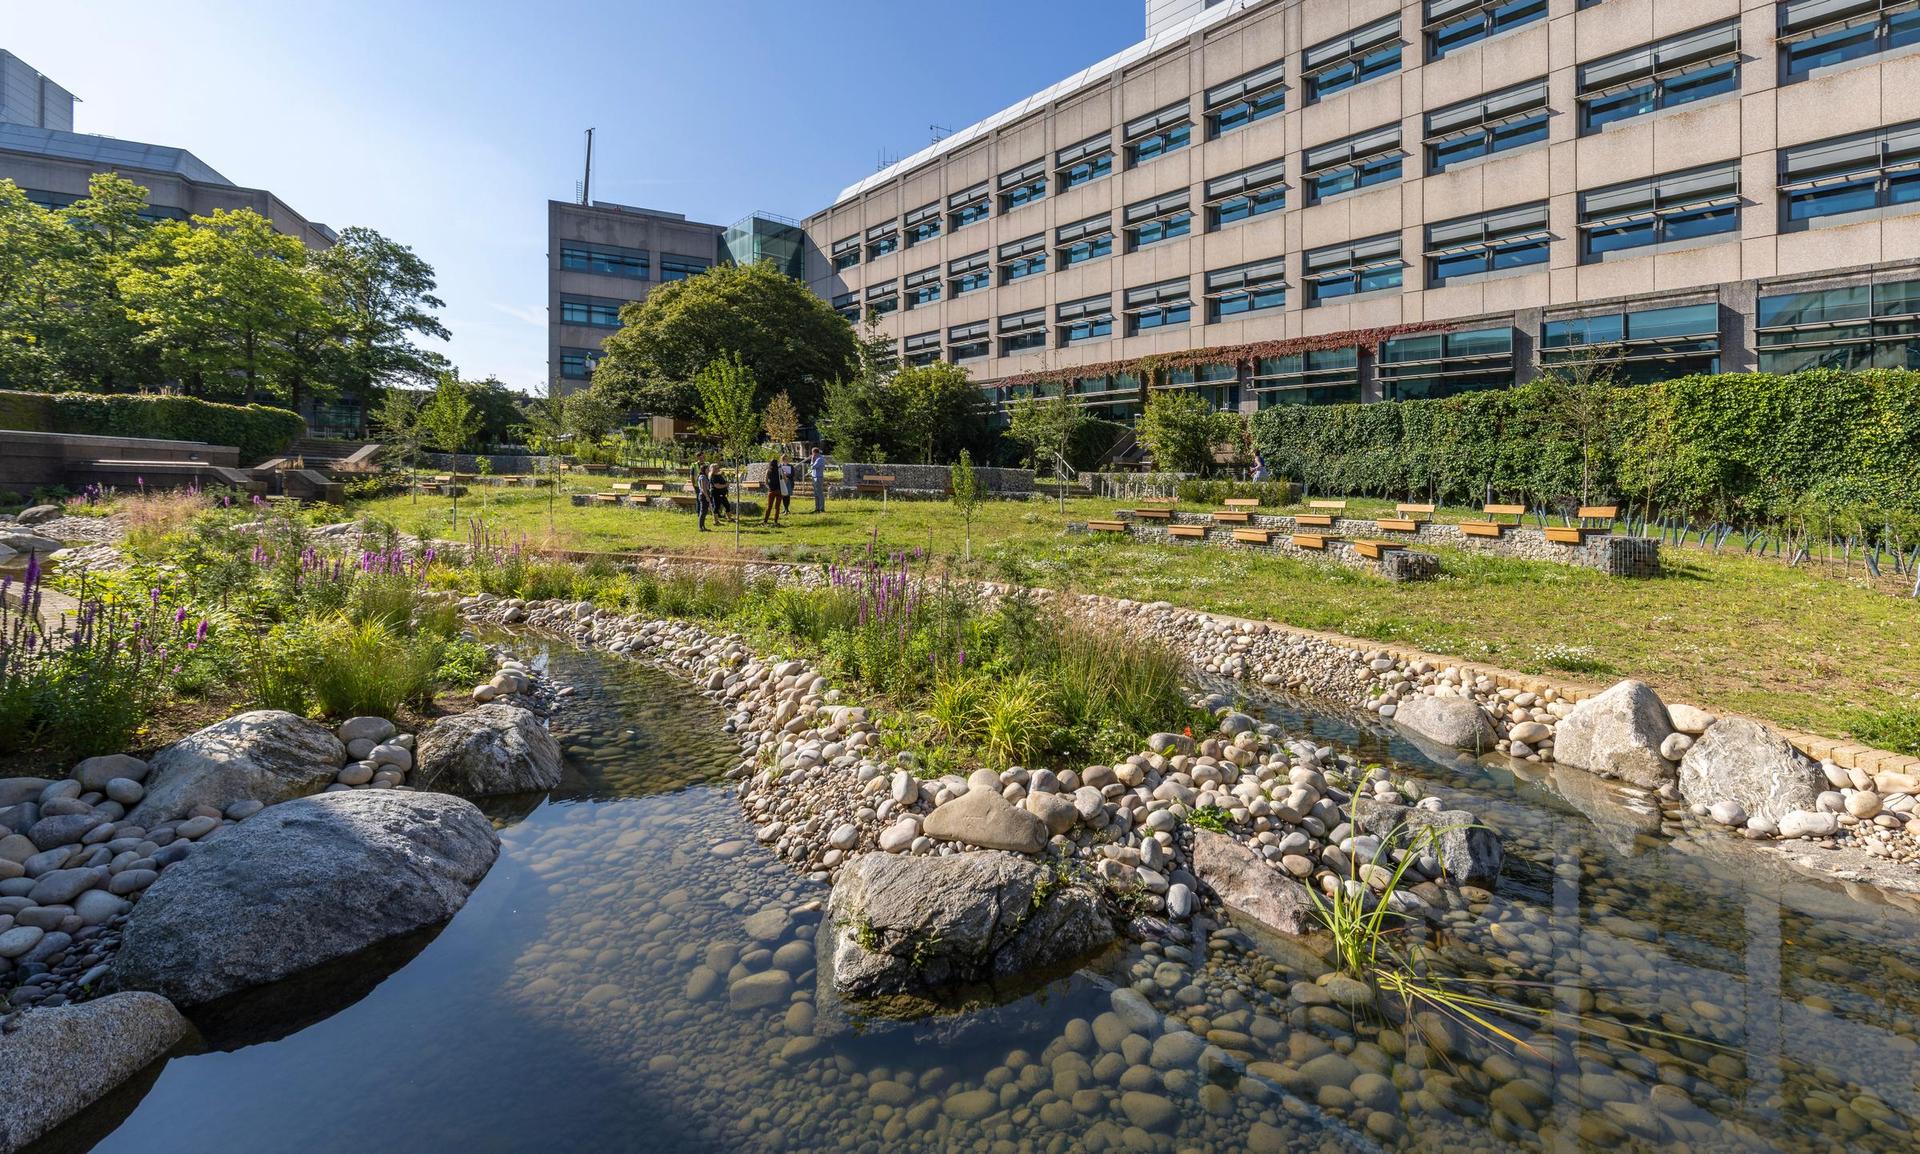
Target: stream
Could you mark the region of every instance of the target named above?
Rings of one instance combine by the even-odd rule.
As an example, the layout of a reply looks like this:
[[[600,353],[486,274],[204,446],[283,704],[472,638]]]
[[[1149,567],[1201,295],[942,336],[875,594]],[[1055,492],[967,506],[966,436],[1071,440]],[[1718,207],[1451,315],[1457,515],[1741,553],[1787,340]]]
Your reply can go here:
[[[520,649],[577,693],[553,719],[571,780],[549,797],[495,810],[503,852],[466,907],[440,931],[374,951],[200,1021],[209,1048],[162,1062],[32,1148],[122,1154],[222,1151],[996,1151],[1547,1150],[1912,1151],[1920,1106],[1920,919],[1828,884],[1777,873],[1725,837],[1675,836],[1653,808],[1579,778],[1443,758],[1299,703],[1268,702],[1268,720],[1383,762],[1500,831],[1509,857],[1499,886],[1444,929],[1438,965],[1479,994],[1541,1006],[1550,1018],[1512,1017],[1529,1037],[1519,1046],[1430,1013],[1404,1025],[1329,998],[1309,953],[1196,919],[1194,945],[1128,944],[1009,1004],[914,1024],[867,1021],[815,998],[813,944],[826,894],[755,844],[724,777],[737,755],[711,702],[665,672],[555,643],[524,641]],[[1205,1051],[1139,1018],[1140,995],[1210,1044]]]

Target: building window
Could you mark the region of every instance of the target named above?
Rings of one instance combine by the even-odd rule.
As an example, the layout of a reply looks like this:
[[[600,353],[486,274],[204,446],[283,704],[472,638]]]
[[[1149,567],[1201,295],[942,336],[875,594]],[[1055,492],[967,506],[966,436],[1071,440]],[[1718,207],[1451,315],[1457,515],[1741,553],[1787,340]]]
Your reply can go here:
[[[1056,174],[1062,193],[1110,175],[1113,170],[1114,154],[1111,145],[1111,133],[1107,132],[1057,152],[1055,160]]]
[[[999,319],[998,326],[1001,356],[1006,356],[1047,347],[1047,333],[1044,309],[1035,309]]]
[[[1782,57],[1782,71],[1787,82],[1802,80],[1822,72],[1920,44],[1920,5],[1910,0],[1786,0],[1778,5],[1778,36]]]
[[[1720,321],[1718,304],[1710,303],[1548,320],[1543,326],[1540,355],[1543,367],[1594,367],[1603,369],[1615,383],[1651,383],[1690,375],[1720,372]]]
[[[1103,214],[1064,226],[1056,230],[1055,240],[1062,270],[1111,255],[1113,251],[1113,234],[1110,213]]]
[[[1049,189],[1044,158],[1032,162],[1014,171],[1004,174],[999,178],[1000,200],[1000,210],[1003,214],[1045,198]]]
[[[1241,390],[1237,363],[1216,363],[1192,367],[1173,368],[1168,371],[1165,385],[1167,389],[1187,392],[1203,400],[1215,411],[1234,411],[1239,409]]]
[[[1737,22],[1726,22],[1581,65],[1577,81],[1581,131],[1590,132],[1662,109],[1682,105],[1739,90],[1739,30]]]
[[[947,269],[951,295],[956,297],[971,292],[990,287],[992,274],[989,254],[984,251],[951,261]]]
[[[1136,251],[1164,241],[1187,235],[1191,230],[1192,214],[1188,206],[1189,194],[1184,190],[1128,207],[1125,211],[1125,217],[1128,251]]]
[[[1425,139],[1428,171],[1436,174],[1468,161],[1548,140],[1550,111],[1547,106],[1547,82],[1544,78],[1426,114]]]
[[[1258,407],[1262,409],[1292,404],[1336,404],[1361,402],[1358,347],[1348,347],[1309,351],[1255,360],[1251,384]]]
[[[897,251],[901,245],[896,224],[890,222],[870,229],[866,235],[866,257],[869,262]]]
[[[934,363],[940,359],[940,331],[936,331],[906,336],[903,345],[903,361],[910,366],[921,366]]]
[[[1190,143],[1192,128],[1188,103],[1182,103],[1127,123],[1124,129],[1129,167],[1135,167],[1184,148]]]
[[[566,270],[587,272],[638,280],[647,280],[649,275],[649,254],[644,250],[619,249],[610,247],[564,247],[561,253],[561,267]]]
[[[684,280],[702,273],[712,267],[713,260],[705,258],[662,254],[660,260],[660,272],[663,283]]]
[[[1047,269],[1046,239],[1044,233],[1001,245],[998,251],[1002,284],[1008,284],[1028,277],[1045,273]]]
[[[1514,383],[1513,328],[1501,327],[1390,339],[1381,344],[1376,371],[1385,400],[1432,399],[1485,389],[1510,387]]]
[[[1103,294],[1057,305],[1055,318],[1058,329],[1058,344],[1063,347],[1111,337],[1114,320],[1111,305],[1111,294]]]
[[[1780,154],[1780,180],[1785,228],[1798,228],[1841,223],[1896,211],[1907,212],[1920,200],[1920,121],[1782,150]]]
[[[857,324],[861,318],[861,311],[858,293],[853,291],[848,291],[836,295],[832,298],[831,305],[835,312],[849,321]]]
[[[606,328],[617,328],[621,326],[620,310],[624,302],[561,298],[561,323]]]
[[[983,320],[949,328],[947,335],[949,360],[955,363],[987,357],[990,347],[988,322]]]
[[[1326,302],[1362,294],[1400,289],[1405,265],[1401,257],[1401,241],[1397,233],[1307,251],[1304,256],[1303,277],[1310,307]]]
[[[941,234],[942,228],[941,207],[937,202],[908,213],[904,222],[907,247],[911,248],[916,245],[936,238]]]
[[[1441,287],[1456,279],[1545,265],[1549,257],[1548,206],[1544,201],[1539,203],[1432,225],[1426,229],[1428,280],[1433,287]]]
[[[860,236],[856,235],[834,242],[831,248],[831,259],[834,271],[842,271],[860,264],[862,243]]]
[[[1547,0],[1426,0],[1425,9],[1427,60],[1432,61],[1496,35],[1528,24],[1547,15]]]
[[[1124,299],[1128,335],[1138,335],[1159,329],[1185,326],[1191,321],[1192,303],[1188,278],[1179,279],[1127,290]]]
[[[1284,112],[1286,107],[1285,68],[1281,60],[1231,82],[1208,90],[1205,95],[1205,106],[1210,137],[1217,138],[1261,120]]]
[[[574,380],[584,380],[590,378],[599,354],[592,350],[572,348],[562,348],[560,352],[560,374],[563,379]]]
[[[1788,374],[1815,369],[1861,370],[1871,368],[1920,369],[1920,281],[1908,280],[1761,295],[1756,315],[1760,372]]]
[[[1284,309],[1287,297],[1284,258],[1273,258],[1207,273],[1205,283],[1208,321],[1212,323],[1255,312]]]
[[[865,292],[865,306],[869,316],[883,316],[898,310],[900,305],[898,281],[888,281],[867,288]]]
[[[987,184],[983,182],[948,198],[949,218],[949,231],[956,231],[989,218],[991,200]]]
[[[1313,104],[1339,92],[1397,71],[1401,64],[1402,46],[1398,16],[1393,16],[1307,49],[1303,59],[1308,104]]]
[[[1402,173],[1401,129],[1397,123],[1307,150],[1302,156],[1308,204],[1316,204],[1331,197],[1398,180]]]
[[[1143,383],[1142,378],[1133,372],[1075,378],[1071,384],[1071,394],[1078,405],[1089,415],[1095,418],[1124,423],[1131,423],[1140,414]]]
[[[1736,233],[1739,225],[1739,162],[1730,163],[1580,193],[1579,227],[1582,235],[1582,257],[1588,261],[1606,260],[1614,253]]]
[[[904,279],[907,310],[938,302],[942,295],[941,269],[938,265],[910,274]]]
[[[1284,160],[1275,160],[1208,181],[1205,187],[1209,231],[1216,231],[1226,226],[1264,214],[1284,210],[1287,202],[1287,190],[1284,180]]]

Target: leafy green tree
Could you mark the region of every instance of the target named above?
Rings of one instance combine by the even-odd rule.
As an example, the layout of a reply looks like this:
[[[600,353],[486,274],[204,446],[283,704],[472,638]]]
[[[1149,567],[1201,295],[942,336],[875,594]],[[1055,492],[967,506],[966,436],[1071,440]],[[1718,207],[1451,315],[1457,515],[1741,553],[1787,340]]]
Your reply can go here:
[[[1026,448],[1028,465],[1033,468],[1057,466],[1057,461],[1066,459],[1070,448],[1089,419],[1084,410],[1063,390],[1051,396],[1034,396],[1013,401],[1006,407],[1009,423],[1006,433],[1007,439]]]
[[[767,405],[762,424],[768,440],[777,444],[789,444],[798,441],[800,424],[798,414],[786,392],[782,391],[774,395]]]
[[[120,280],[152,223],[139,215],[147,206],[147,190],[117,174],[105,173],[91,176],[88,195],[58,211],[63,241],[49,272],[60,307],[53,311],[48,339],[54,350],[54,388],[109,392],[130,391],[162,379],[157,352],[141,340],[141,324],[130,314]]]
[[[1203,474],[1213,471],[1215,446],[1236,442],[1242,422],[1236,413],[1215,411],[1206,401],[1189,391],[1153,391],[1139,422],[1138,435],[1151,454],[1157,468],[1163,471]]]
[[[819,410],[826,384],[855,370],[855,337],[843,318],[803,284],[778,272],[769,262],[746,266],[720,265],[691,278],[659,286],[645,300],[622,311],[623,327],[609,337],[596,372],[630,406],[658,415],[686,417],[697,412],[699,393],[686,385],[716,360],[736,357],[763,391],[755,400],[761,404],[777,391],[786,391],[804,421]]]
[[[454,456],[450,489],[452,498],[452,518],[457,526],[458,484],[458,454],[466,447],[479,428],[480,416],[468,395],[468,388],[452,371],[441,374],[433,395],[423,408],[419,418],[424,440],[428,447]]]
[[[408,247],[364,226],[343,228],[332,246],[312,258],[334,323],[337,346],[332,385],[347,394],[366,397],[375,385],[426,385],[449,367],[446,358],[438,352],[421,349],[416,338],[449,339],[451,334],[436,313],[445,303],[433,293],[437,286],[434,268]]]
[[[374,411],[369,414],[369,426],[382,443],[384,455],[404,469],[412,499],[416,502],[418,497],[415,473],[424,433],[421,421],[422,409],[426,396],[423,392],[398,389],[388,389],[383,391]]]
[[[618,428],[625,414],[623,408],[604,386],[597,381],[593,385],[564,397],[565,424],[568,430],[586,441],[597,444]]]
[[[56,295],[49,278],[53,258],[60,245],[59,227],[53,216],[32,201],[10,180],[0,181],[0,383],[11,388],[45,388],[51,368],[52,348],[48,342],[47,317]]]
[[[135,245],[120,283],[131,313],[145,328],[142,342],[159,351],[163,370],[187,384],[189,392],[205,395],[227,392],[227,381],[238,379],[245,403],[257,401],[263,387],[279,395],[280,378],[296,366],[288,345],[290,334],[323,326],[326,314],[318,280],[308,265],[307,251],[298,239],[277,233],[268,221],[252,210],[215,210],[211,216],[155,224]]]
[[[988,415],[982,396],[965,369],[946,362],[902,368],[887,384],[896,418],[890,460],[930,464],[951,458],[957,453],[984,446],[989,438]]]
[[[982,495],[977,476],[972,466],[971,453],[963,448],[950,468],[951,501],[962,512],[965,525],[965,535],[963,549],[963,560],[971,561],[971,524],[974,513]]]
[[[717,443],[723,456],[734,462],[743,461],[759,437],[762,421],[756,406],[758,382],[744,362],[737,357],[717,359],[696,376],[694,383],[698,397],[695,415],[705,433]]]
[[[560,471],[560,459],[571,434],[567,431],[565,398],[550,391],[547,396],[531,399],[521,408],[525,421],[523,435],[529,447],[545,458],[547,469],[547,486],[549,501],[549,539],[553,538],[556,531],[556,510]]]
[[[482,380],[467,382],[469,398],[480,415],[480,423],[476,439],[478,443],[491,445],[513,443],[524,421],[521,407],[526,395],[510,388],[496,377],[490,376]]]

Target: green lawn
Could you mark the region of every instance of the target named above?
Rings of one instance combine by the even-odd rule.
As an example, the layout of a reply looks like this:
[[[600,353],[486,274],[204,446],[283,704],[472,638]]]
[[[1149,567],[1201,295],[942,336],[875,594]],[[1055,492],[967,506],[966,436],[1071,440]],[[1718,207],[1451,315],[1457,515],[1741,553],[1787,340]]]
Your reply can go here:
[[[1506,560],[1439,548],[1445,575],[1436,582],[1399,586],[1363,573],[1286,558],[1223,550],[1063,535],[1064,522],[1106,515],[1129,504],[1077,499],[1062,512],[1055,502],[993,502],[977,509],[973,527],[974,573],[1034,584],[1174,603],[1398,644],[1521,670],[1599,684],[1627,674],[1646,680],[1672,699],[1752,714],[1828,736],[1848,736],[1855,711],[1911,705],[1920,674],[1920,604],[1839,576],[1826,576],[1774,562],[1688,549],[1667,549],[1660,580],[1621,580],[1571,566]],[[740,534],[741,547],[756,554],[828,556],[876,542],[883,553],[920,548],[942,558],[959,558],[965,521],[947,502],[862,500],[831,502],[824,516],[799,501],[787,525],[770,529],[751,519]],[[733,528],[701,534],[688,512],[559,504],[550,537],[546,496],[536,491],[489,491],[484,512],[490,529],[579,550],[672,550],[727,556],[733,550]],[[356,511],[389,519],[406,531],[454,537],[446,498],[401,496],[364,503]],[[461,521],[483,510],[478,494],[461,499]]]

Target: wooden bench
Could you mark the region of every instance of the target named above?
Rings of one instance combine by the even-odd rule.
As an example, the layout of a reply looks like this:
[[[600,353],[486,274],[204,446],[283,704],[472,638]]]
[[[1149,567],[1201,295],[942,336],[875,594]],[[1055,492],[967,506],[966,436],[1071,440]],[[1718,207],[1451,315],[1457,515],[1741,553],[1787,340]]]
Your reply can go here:
[[[618,493],[608,492],[596,493],[592,495],[592,500],[597,503],[608,504],[619,504],[623,499],[623,495]]]
[[[1260,501],[1256,498],[1228,498],[1223,501],[1223,505],[1229,508],[1242,509],[1253,509],[1258,508]]]
[[[1376,520],[1376,528],[1380,531],[1408,532],[1417,533],[1422,524],[1429,522],[1436,507],[1432,504],[1398,503],[1396,507],[1397,516],[1393,518],[1384,518]]]
[[[1329,543],[1342,539],[1338,534],[1305,533],[1296,532],[1291,535],[1290,541],[1293,545],[1300,548],[1321,551],[1327,550]]]
[[[698,509],[698,500],[694,495],[673,494],[668,498],[676,508],[685,509]]]
[[[1204,539],[1207,535],[1206,526],[1170,524],[1166,530],[1171,537],[1178,539]]]
[[[1171,508],[1178,504],[1177,497],[1142,497],[1138,499],[1138,504],[1164,506]]]
[[[1226,524],[1238,524],[1243,525],[1250,524],[1251,513],[1243,509],[1231,509],[1213,512],[1210,517],[1215,523]]]
[[[664,493],[666,489],[665,485],[659,482],[645,483],[644,491],[648,493]]]
[[[1317,511],[1294,516],[1295,525],[1314,527],[1331,527],[1335,519],[1344,513],[1346,501],[1324,501],[1316,500],[1309,502],[1309,508]]]
[[[1402,543],[1363,539],[1354,541],[1353,546],[1357,554],[1364,558],[1377,561],[1386,553],[1406,548]]]
[[[1235,542],[1253,544],[1264,546],[1269,546],[1277,530],[1254,528],[1233,529],[1232,538]]]
[[[863,495],[880,495],[884,497],[896,482],[896,476],[892,475],[869,474],[861,478],[856,486],[856,493]]]
[[[1145,520],[1170,521],[1174,511],[1169,508],[1141,508],[1135,510],[1133,514],[1137,519]]]
[[[1483,521],[1462,521],[1459,526],[1464,536],[1498,539],[1509,529],[1518,527],[1526,511],[1526,506],[1517,504],[1486,504],[1483,511],[1490,519]],[[1514,521],[1510,523],[1497,520],[1501,517],[1514,517]]]
[[[1099,533],[1110,533],[1127,534],[1129,530],[1125,522],[1117,520],[1088,520],[1088,531]]]
[[[1577,511],[1578,524],[1567,526],[1550,526],[1545,528],[1544,533],[1547,542],[1580,546],[1588,536],[1610,534],[1618,512],[1617,506],[1582,506]]]

